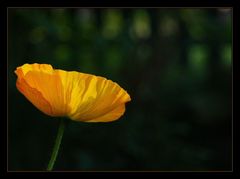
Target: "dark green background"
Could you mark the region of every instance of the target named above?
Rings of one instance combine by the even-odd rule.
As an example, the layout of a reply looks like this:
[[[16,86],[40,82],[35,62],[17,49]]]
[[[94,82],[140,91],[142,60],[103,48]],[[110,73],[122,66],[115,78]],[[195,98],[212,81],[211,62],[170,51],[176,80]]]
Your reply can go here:
[[[16,76],[13,70],[26,63],[47,63],[64,70],[73,70],[103,76],[116,82],[131,94],[132,101],[127,105],[125,114],[121,119],[111,123],[95,123],[71,122],[64,134],[63,143],[54,170],[157,170],[161,171],[186,170],[190,171],[209,170],[231,170],[232,158],[232,112],[232,73],[231,69],[232,53],[232,24],[231,9],[88,9],[20,9],[8,8],[8,141],[8,170],[45,170],[49,159],[58,128],[59,119],[46,116],[33,106],[16,88]]]

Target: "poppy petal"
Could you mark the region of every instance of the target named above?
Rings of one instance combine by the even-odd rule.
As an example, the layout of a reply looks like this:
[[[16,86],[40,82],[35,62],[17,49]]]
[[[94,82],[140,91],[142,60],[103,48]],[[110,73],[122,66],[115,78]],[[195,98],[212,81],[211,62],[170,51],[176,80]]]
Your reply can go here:
[[[124,114],[125,110],[125,104],[123,104],[115,108],[111,111],[109,111],[105,114],[103,114],[98,117],[96,117],[86,121],[84,122],[110,122],[118,119]]]
[[[39,91],[29,86],[24,79],[18,79],[16,85],[17,87],[20,92],[35,106],[41,111],[46,114],[52,116],[52,110],[51,106],[48,102],[42,95]]]
[[[125,108],[120,115],[119,110],[115,110],[116,108],[119,109],[121,105],[131,100],[129,95],[118,85],[110,80],[108,80],[105,78],[92,75],[88,75],[84,74],[85,78],[81,80],[82,88],[77,87],[75,93],[78,94],[83,94],[76,98],[72,97],[71,104],[76,105],[75,110],[73,107],[69,117],[74,120],[89,122],[100,122],[96,120],[101,118],[101,116],[105,116],[109,113],[110,114],[116,113],[115,117],[111,120],[115,120],[118,118],[125,112]],[[108,121],[111,119],[105,119]]]
[[[66,115],[68,108],[67,110],[67,105],[64,105],[63,97],[61,80],[58,75],[55,74],[54,71],[50,65],[41,65],[37,64],[31,65],[33,66],[27,64],[22,67],[17,69],[16,73],[19,74],[20,79],[22,78],[26,82],[28,86],[34,89],[40,93],[45,100],[50,104],[51,108],[51,113],[47,113],[51,116],[62,116]],[[38,103],[37,98],[36,98],[34,102],[34,97],[32,97],[32,103]],[[32,94],[27,94],[30,95]]]
[[[53,69],[51,65],[45,64],[38,64],[26,64],[17,68],[15,72],[18,77],[17,84],[17,88],[41,111],[51,116],[67,116],[73,120],[88,122],[107,122],[115,120],[125,113],[125,103],[131,100],[129,94],[116,83],[103,77],[72,71],[68,72],[60,69]]]

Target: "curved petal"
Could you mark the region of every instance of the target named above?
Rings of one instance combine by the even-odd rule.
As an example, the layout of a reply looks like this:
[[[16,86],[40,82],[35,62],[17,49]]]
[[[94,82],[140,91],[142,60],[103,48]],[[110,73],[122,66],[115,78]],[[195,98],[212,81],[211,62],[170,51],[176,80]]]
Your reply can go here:
[[[14,72],[17,74],[18,78],[22,78],[23,77],[30,71],[44,72],[45,73],[52,74],[54,71],[51,65],[47,64],[39,64],[36,63],[32,64],[25,64],[20,67],[17,67],[16,71]]]
[[[125,103],[131,100],[130,97],[125,90],[124,90],[118,85],[110,80],[106,80],[104,84],[104,81],[103,84],[98,87],[98,95],[96,99],[89,102],[90,104],[91,102],[91,107],[84,111],[84,112],[77,115],[75,117],[77,120],[82,119],[83,121],[90,122],[103,122],[112,121],[118,119],[125,111]]]
[[[40,92],[33,88],[28,85],[24,79],[18,79],[16,85],[18,89],[31,103],[41,111],[46,114],[52,116],[52,109],[50,104],[44,98]]]
[[[122,104],[120,105],[112,110],[113,111],[109,111],[105,114],[101,115],[98,117],[97,116],[94,118],[88,120],[85,122],[110,122],[118,119],[124,114],[125,110],[125,104]]]
[[[67,96],[67,99],[70,110],[69,117],[73,120],[89,122],[101,122],[112,121],[117,119],[124,113],[125,109],[125,103],[131,100],[130,97],[125,90],[122,89],[118,84],[106,79],[106,78],[101,77],[88,74],[81,73],[75,72],[67,72],[60,70],[56,70],[61,77],[64,90],[64,96]]]
[[[15,72],[18,76],[17,87],[26,97],[31,102],[41,111],[51,116],[67,116],[73,120],[88,122],[109,122],[118,119],[125,111],[125,103],[131,100],[131,99],[127,92],[116,83],[99,76],[92,75],[73,71],[69,72],[58,69],[54,70],[51,65],[43,64],[26,64],[17,68]]]
[[[54,71],[51,66],[52,65],[42,65],[38,64],[30,65],[26,64],[21,69],[21,67],[16,70],[16,74],[19,75],[19,79],[24,79],[25,83],[31,88],[38,92],[45,100],[50,105],[51,109],[51,113],[47,113],[51,116],[63,116],[67,115],[68,107],[66,103],[64,103],[63,90],[61,82],[61,80],[57,74]],[[33,103],[37,103],[37,97],[34,101],[34,97],[31,102]],[[21,80],[19,80],[19,83],[21,83]],[[32,94],[28,94],[26,95],[30,95]]]
[[[61,70],[56,70],[56,74],[60,77],[63,88],[63,95],[65,99],[64,100],[68,106],[69,110],[68,112],[68,116],[72,116],[70,115],[76,112],[75,111],[85,108],[83,96],[86,94],[86,85],[89,85],[85,82],[87,82],[89,78],[89,75],[86,75],[82,73],[74,72],[68,72]]]

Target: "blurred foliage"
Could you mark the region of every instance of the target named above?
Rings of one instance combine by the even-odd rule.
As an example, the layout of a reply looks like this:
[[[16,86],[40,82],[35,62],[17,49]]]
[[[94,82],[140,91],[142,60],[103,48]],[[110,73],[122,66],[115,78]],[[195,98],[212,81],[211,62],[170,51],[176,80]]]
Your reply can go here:
[[[192,171],[207,170],[231,170],[232,165],[232,100],[231,68],[232,54],[232,25],[230,9],[103,9],[52,9],[48,8],[40,9],[23,9],[9,8],[8,13],[8,133],[8,158],[9,170],[45,170],[51,153],[58,126],[59,120],[45,115],[38,110],[18,92],[15,85],[16,81],[15,68],[26,63],[46,63],[51,64],[56,68],[85,72],[106,77],[120,84],[131,95],[132,101],[127,104],[126,113],[120,120],[110,123],[85,123],[72,121],[68,127],[64,136],[62,146],[56,163],[55,170],[153,170],[163,171],[186,170]]]

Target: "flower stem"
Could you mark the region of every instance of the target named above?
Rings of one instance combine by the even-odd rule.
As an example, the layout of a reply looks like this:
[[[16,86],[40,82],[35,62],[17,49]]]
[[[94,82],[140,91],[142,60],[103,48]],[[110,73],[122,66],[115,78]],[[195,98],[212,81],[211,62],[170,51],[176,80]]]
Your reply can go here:
[[[51,157],[51,158],[48,164],[47,171],[52,171],[53,168],[58,154],[59,148],[61,144],[62,139],[65,127],[65,123],[64,119],[61,119],[59,127],[57,136],[55,142],[53,150]]]

